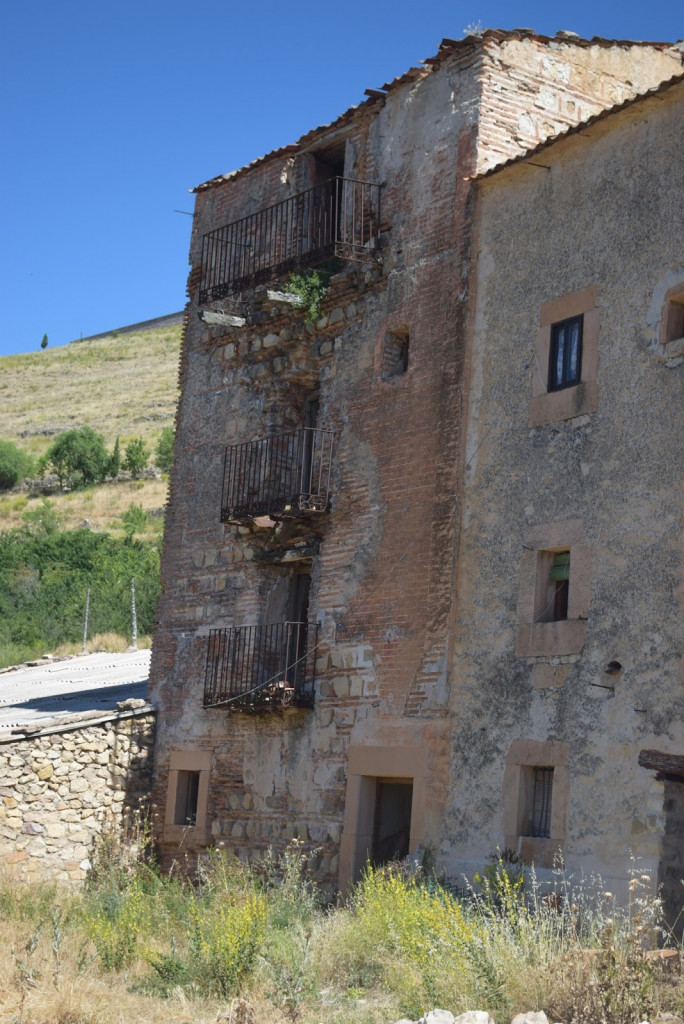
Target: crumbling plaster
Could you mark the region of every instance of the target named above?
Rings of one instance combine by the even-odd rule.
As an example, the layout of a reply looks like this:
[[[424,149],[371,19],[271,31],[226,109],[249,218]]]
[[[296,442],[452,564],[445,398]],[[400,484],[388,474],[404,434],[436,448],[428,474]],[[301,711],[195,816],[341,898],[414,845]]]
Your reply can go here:
[[[656,359],[657,306],[673,281],[682,250],[681,210],[684,192],[681,152],[682,88],[681,84],[543,150],[543,169],[522,163],[483,181],[479,188],[477,293],[471,342],[473,367],[458,583],[457,631],[452,686],[454,720],[451,793],[441,850],[455,873],[477,865],[503,833],[501,795],[504,761],[512,739],[557,739],[570,744],[570,780],[565,861],[571,870],[598,871],[625,884],[631,850],[651,868],[657,867],[664,824],[662,783],[636,765],[640,748],[680,750],[684,737],[681,662],[683,644],[681,476],[684,431],[681,397],[681,368],[669,369]],[[541,687],[533,683],[539,660],[516,656],[514,640],[524,540],[529,528],[577,517],[583,522],[592,559],[592,586],[584,646],[577,656],[541,658],[555,668]],[[595,414],[529,428],[527,418],[534,372],[533,346],[541,306],[591,285],[596,286],[601,318],[599,345],[599,405]],[[457,785],[464,772],[471,779],[470,800]],[[616,676],[603,671],[614,658],[623,666]]]
[[[591,57],[567,47],[567,67],[557,84],[566,105],[561,114],[531,124],[521,144],[517,120],[529,99],[529,81],[542,97],[554,78],[556,54],[536,41],[516,49],[490,42],[457,51],[438,67],[364,105],[343,125],[347,136],[346,171],[382,183],[380,260],[369,267],[347,266],[334,278],[316,325],[293,307],[263,304],[254,289],[242,293],[252,320],[241,329],[209,328],[197,318],[202,234],[284,198],[309,183],[311,153],[326,147],[324,130],[299,153],[281,154],[197,193],[192,243],[188,315],[181,360],[182,393],[162,566],[163,589],[154,644],[150,691],[160,709],[155,790],[160,803],[165,797],[170,752],[196,747],[212,752],[208,815],[213,840],[245,857],[295,836],[319,851],[319,876],[334,887],[339,878],[349,749],[385,750],[397,745],[426,752],[428,785],[421,845],[439,848],[449,869],[464,849],[483,850],[493,822],[500,822],[501,793],[497,767],[519,710],[532,708],[541,735],[553,730],[563,692],[550,685],[531,690],[527,664],[508,664],[506,628],[515,616],[516,588],[510,578],[520,539],[507,523],[503,554],[492,545],[492,567],[478,565],[468,536],[459,580],[468,611],[456,606],[464,628],[478,607],[490,617],[485,646],[480,624],[472,650],[466,650],[463,629],[456,632],[455,657],[449,653],[460,518],[461,415],[468,386],[464,363],[475,171],[576,120],[568,105],[574,88],[581,99],[591,90],[580,65],[608,60],[612,74],[643,87],[656,83],[675,59],[657,54],[638,71],[628,48],[599,48]],[[270,530],[219,524],[224,447],[300,423],[302,396],[316,386],[320,391],[320,423],[336,429],[332,511],[308,531],[313,558],[310,612],[321,628],[314,709],[255,716],[201,708],[208,629],[262,621],[279,548],[283,561],[295,543]],[[505,414],[527,369],[520,359],[502,386],[490,439],[491,377],[497,359],[486,352],[473,362],[484,426],[471,440],[465,474],[496,489],[500,465],[488,462]],[[559,433],[540,429],[533,446],[570,473],[589,458],[591,426],[573,423]],[[408,370],[391,382],[380,379],[379,358],[384,333],[400,326],[410,334]],[[473,536],[501,524],[499,512],[467,499],[463,521]],[[545,68],[517,74],[525,62],[547,52]],[[513,486],[525,492],[525,468],[520,466]],[[492,670],[480,693],[480,667]],[[341,128],[331,127],[329,136],[338,147]],[[483,330],[490,321],[487,312],[476,317]],[[476,794],[468,773],[483,782]],[[185,849],[199,845],[188,831]]]

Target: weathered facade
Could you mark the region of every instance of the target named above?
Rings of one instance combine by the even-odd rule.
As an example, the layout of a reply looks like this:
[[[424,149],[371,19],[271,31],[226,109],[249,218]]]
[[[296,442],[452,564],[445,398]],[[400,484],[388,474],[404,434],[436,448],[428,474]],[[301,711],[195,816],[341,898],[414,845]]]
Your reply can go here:
[[[684,168],[684,82],[681,77],[482,179],[479,186],[475,303],[468,359],[470,381],[461,538],[457,568],[451,698],[452,760],[442,855],[462,871],[476,866],[494,836],[529,862],[549,868],[559,847],[570,870],[598,871],[619,891],[632,853],[663,880],[670,909],[681,908],[684,723],[684,578],[682,572],[682,467],[684,463]],[[574,324],[580,331],[577,377],[555,383],[554,338]],[[531,827],[533,788],[545,781],[548,789],[548,827],[543,835]],[[567,575],[566,608],[552,605]],[[458,784],[464,773],[471,782],[467,799]]]
[[[332,886],[345,886],[365,862],[430,846],[450,872],[502,842],[499,716],[509,715],[509,742],[515,731],[507,688],[477,691],[477,664],[465,674],[462,590],[489,619],[491,592],[477,597],[460,556],[462,527],[481,515],[484,529],[505,511],[475,504],[470,495],[472,425],[464,432],[471,384],[466,329],[471,316],[475,175],[681,71],[681,54],[667,45],[584,42],[565,32],[552,40],[524,30],[444,42],[436,57],[383,87],[333,123],[231,175],[213,179],[197,189],[174,472],[172,476],[151,676],[151,698],[159,710],[156,755],[156,802],[166,810],[157,840],[165,857],[219,842],[244,857],[295,837],[319,851],[319,877]],[[316,321],[287,294],[288,274],[336,258]],[[472,766],[487,777],[488,816],[478,817]],[[511,642],[499,608],[487,655]]]

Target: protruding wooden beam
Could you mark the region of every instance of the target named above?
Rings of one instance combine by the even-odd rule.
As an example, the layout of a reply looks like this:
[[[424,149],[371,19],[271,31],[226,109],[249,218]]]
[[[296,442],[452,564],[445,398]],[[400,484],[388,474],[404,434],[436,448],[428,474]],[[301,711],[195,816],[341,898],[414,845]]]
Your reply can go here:
[[[684,781],[684,755],[671,754],[651,749],[649,750],[643,750],[639,753],[638,760],[639,765],[644,768],[655,771],[664,776],[680,778]]]

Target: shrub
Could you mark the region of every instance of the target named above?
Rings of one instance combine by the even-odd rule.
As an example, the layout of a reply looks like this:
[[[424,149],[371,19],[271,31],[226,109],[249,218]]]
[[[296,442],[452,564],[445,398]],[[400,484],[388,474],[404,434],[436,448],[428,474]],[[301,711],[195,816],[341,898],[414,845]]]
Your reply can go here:
[[[67,431],[59,435],[46,454],[43,461],[45,466],[52,469],[58,476],[62,487],[67,481],[71,486],[84,485],[103,481],[108,471],[110,459],[106,449],[103,436],[89,427],[86,426]]]
[[[48,338],[47,334],[44,334],[41,341],[41,349],[43,349],[47,348],[48,344]]]
[[[377,869],[368,866],[365,875],[355,892],[350,911],[340,911],[321,952],[330,984],[342,977],[353,987],[381,986],[394,997],[402,1013],[414,1017],[421,1016],[427,1006],[458,1006],[466,992],[467,963],[465,947],[475,939],[476,927],[466,919],[456,899],[434,881],[428,883],[414,877],[406,878],[397,867]]]
[[[107,472],[107,476],[114,479],[118,476],[121,466],[120,443],[119,437],[117,435],[109,461]]]
[[[22,479],[31,473],[33,466],[33,459],[10,441],[0,441],[0,491],[12,488]]]
[[[141,505],[131,502],[122,517],[122,522],[125,534],[128,540],[132,540],[135,533],[143,531],[147,523],[147,514]]]
[[[48,499],[44,498],[39,504],[26,509],[22,515],[23,532],[32,536],[56,534],[59,529],[61,518],[54,506]]]
[[[173,428],[169,427],[163,428],[155,450],[156,465],[162,472],[169,473],[172,469],[174,457],[174,448],[175,434]]]
[[[123,463],[123,467],[130,472],[134,479],[138,478],[146,467],[150,453],[144,442],[141,438],[135,438],[126,447]]]

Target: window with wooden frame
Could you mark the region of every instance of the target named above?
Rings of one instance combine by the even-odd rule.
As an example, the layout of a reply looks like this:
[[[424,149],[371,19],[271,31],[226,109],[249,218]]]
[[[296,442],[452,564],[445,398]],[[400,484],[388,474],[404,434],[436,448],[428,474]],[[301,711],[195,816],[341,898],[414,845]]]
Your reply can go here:
[[[597,305],[597,286],[589,286],[580,291],[562,296],[544,303],[541,308],[539,329],[536,336],[532,369],[532,396],[529,408],[529,423],[534,427],[597,412],[598,405],[598,349],[600,322],[600,311]]]
[[[551,340],[549,362],[548,388],[550,392],[577,385],[581,379],[582,345],[584,315],[578,315],[551,325]]]
[[[524,863],[534,863],[537,867],[552,868],[558,851],[563,845],[566,836],[569,798],[569,744],[554,740],[519,739],[512,742],[506,754],[503,784],[503,810],[504,842],[507,847],[516,851]]]
[[[211,765],[211,751],[198,749],[170,751],[168,785],[166,799],[164,834],[165,839],[179,839],[186,835],[201,843],[206,841],[208,832],[207,823],[209,780]]]
[[[518,608],[518,624],[516,638],[516,654],[521,657],[542,657],[580,653],[584,644],[591,593],[591,561],[590,550],[581,520],[567,520],[530,527],[524,533]]]

